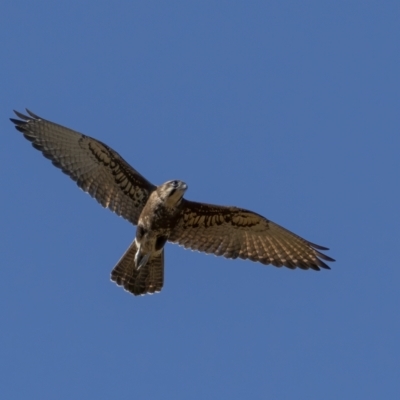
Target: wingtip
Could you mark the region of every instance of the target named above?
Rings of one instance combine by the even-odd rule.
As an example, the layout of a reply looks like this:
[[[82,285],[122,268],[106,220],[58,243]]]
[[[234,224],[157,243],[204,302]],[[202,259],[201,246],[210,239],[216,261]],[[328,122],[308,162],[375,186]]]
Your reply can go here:
[[[17,117],[21,119],[21,120],[28,121],[30,118],[27,116],[15,110],[13,110],[13,111]]]
[[[31,111],[27,108],[25,109],[28,114],[33,118],[36,119],[41,119],[40,117]]]
[[[324,262],[320,259],[318,259],[318,266],[324,269],[331,270],[331,268]],[[334,261],[334,260],[328,257],[330,259],[328,260],[326,261]]]
[[[37,115],[33,113],[33,112],[26,108],[27,109],[25,109],[28,115],[26,115],[18,111],[14,110],[13,111],[17,117],[24,121],[29,121],[33,119],[42,119]]]
[[[330,249],[324,246],[318,245],[314,243],[308,241],[309,244],[314,248],[318,250],[328,251]]]
[[[325,254],[318,251],[316,251],[318,257],[321,258],[326,261],[331,262],[335,262],[335,259],[332,258]]]
[[[20,125],[25,123],[26,122],[13,118],[9,118],[11,122],[12,122],[16,125]]]

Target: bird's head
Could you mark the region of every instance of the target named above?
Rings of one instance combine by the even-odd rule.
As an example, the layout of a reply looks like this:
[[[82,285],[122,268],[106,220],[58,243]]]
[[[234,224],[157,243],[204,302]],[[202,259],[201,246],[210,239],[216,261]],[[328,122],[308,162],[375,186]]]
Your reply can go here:
[[[188,186],[185,182],[178,180],[173,180],[165,182],[165,183],[158,187],[159,196],[166,202],[168,206],[175,206],[180,203],[186,190],[187,190]]]

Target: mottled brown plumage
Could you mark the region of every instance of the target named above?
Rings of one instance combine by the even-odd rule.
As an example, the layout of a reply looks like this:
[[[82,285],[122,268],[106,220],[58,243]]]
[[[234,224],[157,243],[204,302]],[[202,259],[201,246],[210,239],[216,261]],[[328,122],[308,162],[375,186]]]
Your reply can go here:
[[[134,240],[112,271],[111,278],[117,284],[124,287],[126,290],[134,294],[141,294],[150,293],[150,294],[161,291],[163,286],[164,274],[164,250],[150,259],[143,267],[138,270],[135,265],[134,260],[137,250],[138,250],[136,241]]]
[[[321,268],[330,269],[322,260],[335,261],[319,251],[329,249],[309,242],[256,213],[244,209],[206,204],[189,201],[183,198],[187,185],[181,181],[169,181],[157,187],[149,182],[126,162],[121,156],[102,142],[41,118],[27,110],[29,116],[15,112],[20,119],[10,119],[38,151],[39,150],[59,168],[77,182],[78,186],[97,200],[100,204],[138,226],[135,239],[112,271],[111,279],[135,295],[158,292],[162,289],[164,270],[164,246],[167,240],[187,248],[230,258],[241,258],[282,267],[319,270]]]

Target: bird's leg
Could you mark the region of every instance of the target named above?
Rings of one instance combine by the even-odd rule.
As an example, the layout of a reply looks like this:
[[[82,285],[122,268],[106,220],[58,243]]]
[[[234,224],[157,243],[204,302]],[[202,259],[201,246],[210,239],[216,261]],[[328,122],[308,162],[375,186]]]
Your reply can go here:
[[[147,255],[142,256],[137,267],[138,271],[141,267],[145,266],[149,259],[150,255],[149,254],[145,254]]]
[[[148,254],[143,255],[141,251],[141,244],[139,244],[138,249],[135,255],[134,261],[137,269],[138,270],[142,267],[148,262],[150,255]]]

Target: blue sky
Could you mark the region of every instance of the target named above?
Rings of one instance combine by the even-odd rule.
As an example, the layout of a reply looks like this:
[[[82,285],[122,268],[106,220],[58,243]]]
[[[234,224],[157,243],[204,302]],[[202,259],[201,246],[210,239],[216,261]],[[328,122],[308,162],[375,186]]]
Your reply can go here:
[[[82,398],[267,399],[397,399],[400,391],[399,254],[400,44],[400,2],[203,1],[27,2],[4,1],[0,29],[2,40],[0,123],[2,137],[1,256],[0,395],[6,399]],[[97,204],[26,142],[8,120],[13,110],[27,107],[41,116],[97,138],[111,146],[154,184],[177,178],[188,183],[187,199],[238,206],[256,211],[313,242],[330,247],[328,254],[337,260],[330,271],[292,271],[239,260],[233,261],[193,252],[169,244],[166,248],[165,289],[158,295],[135,298],[109,281],[109,273],[134,236],[136,228]]]

